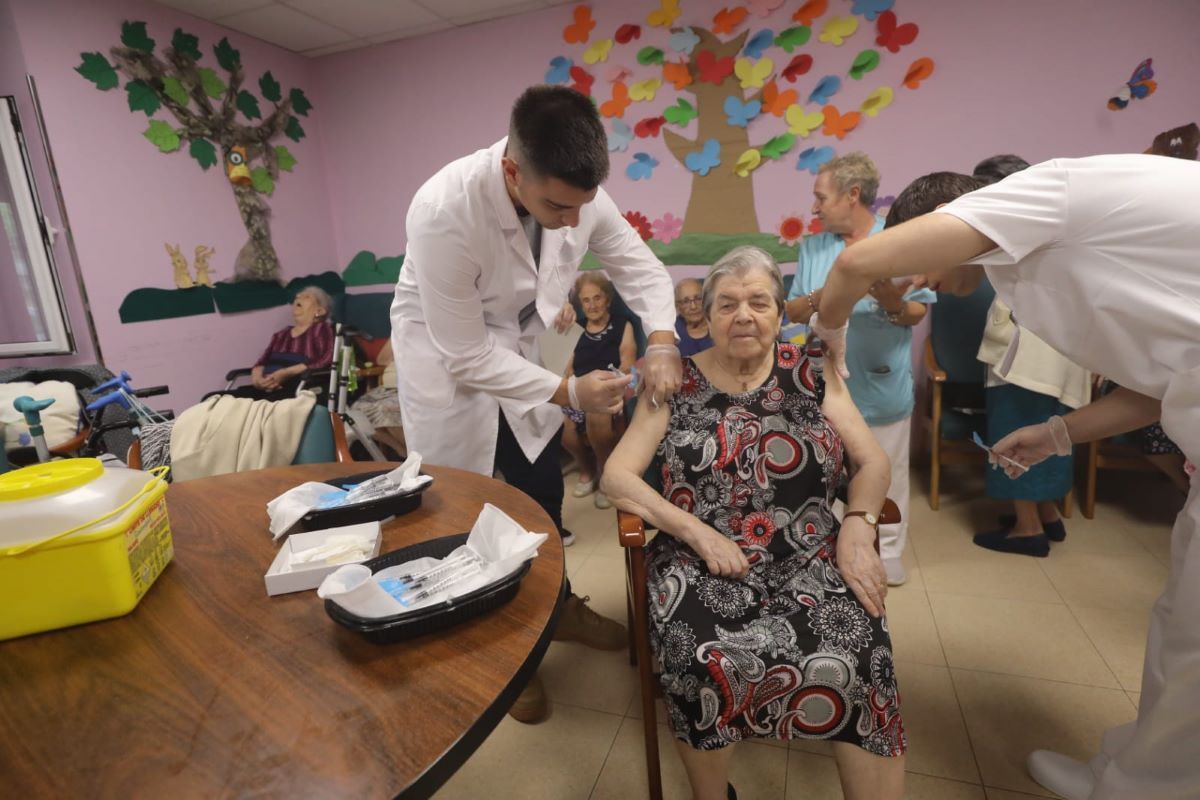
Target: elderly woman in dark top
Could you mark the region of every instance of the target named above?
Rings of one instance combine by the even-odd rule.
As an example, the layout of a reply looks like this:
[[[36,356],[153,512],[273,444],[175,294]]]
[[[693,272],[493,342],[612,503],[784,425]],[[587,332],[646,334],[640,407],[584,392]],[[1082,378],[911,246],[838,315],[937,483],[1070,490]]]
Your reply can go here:
[[[627,432],[609,459],[601,484],[617,507],[640,515],[661,532],[646,546],[652,648],[662,667],[661,681],[670,724],[696,800],[715,800],[737,795],[727,783],[734,744],[749,738],[831,740],[846,799],[895,800],[903,796],[905,737],[884,603],[887,576],[875,548],[878,520],[890,481],[890,464],[834,370],[822,373],[820,352],[777,341],[785,302],[781,274],[769,254],[755,247],[738,247],[714,265],[704,285],[703,304],[714,346],[684,360],[682,390],[656,409],[643,396]],[[835,494],[849,473],[847,509],[840,523],[833,514]],[[642,479],[649,466],[657,490]]]
[[[251,385],[239,388],[234,393],[240,396],[273,400],[286,398],[294,394],[299,377],[307,370],[329,367],[332,361],[334,333],[329,318],[331,299],[325,291],[315,286],[307,286],[299,291],[292,304],[293,324],[280,330],[273,335],[266,349],[255,363],[251,373]]]

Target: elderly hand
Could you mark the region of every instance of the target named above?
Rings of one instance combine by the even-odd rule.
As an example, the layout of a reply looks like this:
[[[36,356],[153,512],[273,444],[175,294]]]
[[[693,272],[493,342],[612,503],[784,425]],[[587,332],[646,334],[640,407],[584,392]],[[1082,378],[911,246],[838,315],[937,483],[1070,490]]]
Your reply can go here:
[[[849,378],[849,373],[845,361],[846,336],[849,324],[848,320],[838,328],[828,328],[820,321],[820,312],[811,317],[809,324],[813,335],[822,342],[826,356],[831,360],[832,366],[843,379]]]
[[[571,326],[577,319],[576,312],[572,304],[569,301],[562,306],[553,323],[554,330],[560,334],[564,334],[568,332]]]
[[[913,284],[913,279],[908,279],[898,283],[886,278],[873,283],[868,292],[885,309],[894,308],[901,305],[904,301],[904,296]]]
[[[887,592],[887,576],[880,558],[874,547],[877,531],[860,517],[849,517],[843,521],[837,540],[836,553],[836,562],[843,579],[867,612],[878,619],[885,611],[884,602]]]
[[[624,408],[624,390],[632,382],[632,375],[623,374],[619,375],[605,370],[595,370],[581,377],[572,376],[568,377],[568,392],[571,405],[584,412],[617,414]]]
[[[1004,458],[988,457],[990,461],[1003,469],[1008,477],[1015,479],[1026,473],[1028,468],[1035,465],[1054,455],[1071,455],[1072,445],[1068,429],[1062,417],[1054,416],[1044,423],[1018,429],[1000,440],[992,449],[995,456]]]
[[[693,530],[689,531],[685,541],[705,563],[710,573],[715,576],[739,579],[746,577],[750,567],[749,562],[742,550],[737,544],[708,525],[696,520]]]
[[[649,392],[652,406],[656,407],[678,391],[682,384],[682,365],[680,351],[675,345],[661,344],[652,344],[647,347],[642,364],[639,391]]]

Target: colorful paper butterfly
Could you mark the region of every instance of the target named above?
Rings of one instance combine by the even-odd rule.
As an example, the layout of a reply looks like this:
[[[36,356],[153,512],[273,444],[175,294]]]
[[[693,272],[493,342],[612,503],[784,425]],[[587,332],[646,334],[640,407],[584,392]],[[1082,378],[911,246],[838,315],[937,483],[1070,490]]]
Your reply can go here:
[[[646,18],[649,26],[656,27],[669,27],[681,13],[679,6],[679,0],[660,0],[660,8],[650,13]]]
[[[663,114],[666,120],[672,124],[681,127],[685,127],[689,122],[697,117],[698,113],[694,106],[683,98],[679,98],[674,105],[664,110]]]
[[[782,73],[783,77],[789,82],[795,82],[798,77],[807,73],[811,68],[813,64],[813,57],[806,53],[795,56],[784,69]]]
[[[854,0],[851,13],[861,15],[869,21],[873,21],[882,13],[889,10],[894,4],[895,0]]]
[[[1142,99],[1157,91],[1157,82],[1153,80],[1152,59],[1148,58],[1139,64],[1129,81],[1119,89],[1115,96],[1109,99],[1107,106],[1110,110],[1120,110],[1126,108],[1132,99]]]
[[[826,12],[828,5],[828,0],[807,0],[793,15],[792,19],[804,25],[811,27],[814,20],[822,15]]]
[[[590,6],[582,5],[576,7],[573,12],[574,22],[564,28],[563,37],[567,43],[587,43],[591,31],[595,28],[596,24],[591,15]]]
[[[614,36],[617,43],[622,44],[627,44],[632,40],[640,38],[641,32],[640,26],[633,24],[623,24],[617,30]]]
[[[809,148],[801,152],[798,158],[796,169],[802,171],[806,170],[815,175],[819,172],[821,166],[832,159],[835,153],[831,147],[826,146],[817,148]]]
[[[671,34],[668,44],[671,49],[677,52],[690,55],[692,51],[700,41],[700,37],[690,27],[678,30]]]
[[[839,91],[841,87],[841,79],[834,75],[827,75],[819,81],[809,96],[807,102],[816,105],[825,105],[831,97]]]
[[[840,140],[845,138],[846,134],[857,126],[861,118],[859,112],[852,111],[842,115],[834,105],[827,105],[822,109],[824,116],[823,134],[830,136],[835,136]]]
[[[914,61],[909,67],[901,83],[907,88],[916,90],[922,82],[933,74],[934,70],[934,64],[933,60],[927,57],[923,57]]]
[[[807,26],[799,26],[785,29],[774,39],[774,44],[790,54],[796,47],[800,47],[808,42],[811,36],[811,29]]]
[[[782,5],[785,0],[746,0],[746,4],[749,8],[750,12],[761,18],[765,18]]]
[[[750,148],[743,152],[737,160],[734,166],[734,172],[739,176],[744,178],[749,176],[749,174],[761,164],[762,158],[761,154],[758,149]]]
[[[745,7],[738,6],[733,8],[724,8],[713,16],[713,23],[712,32],[716,34],[728,34],[733,32],[746,18],[748,13]]]
[[[610,152],[624,152],[627,148],[634,136],[633,132],[626,123],[619,119],[614,119],[612,125],[612,130],[608,136],[608,148]]]
[[[699,72],[698,80],[716,85],[720,85],[734,71],[734,56],[728,56],[718,59],[710,50],[702,50],[696,57],[696,66]]]
[[[629,164],[626,168],[626,175],[632,180],[650,179],[653,173],[653,169],[660,163],[648,154],[643,152],[638,152],[633,155],[634,161]]]
[[[773,31],[769,29],[764,29],[757,32],[747,40],[743,47],[743,54],[749,58],[753,59],[757,59],[761,58],[764,50],[774,44],[775,37]]]
[[[664,116],[646,118],[638,122],[634,128],[634,134],[639,138],[657,137],[662,127],[666,120]]]
[[[573,65],[571,60],[563,56],[557,56],[550,61],[550,67],[545,76],[545,82],[549,84],[561,84],[570,81],[570,70]]]
[[[686,62],[670,63],[664,64],[662,72],[664,80],[671,83],[675,89],[680,90],[691,84],[693,80],[691,73]]]
[[[874,117],[878,115],[880,111],[891,104],[894,96],[893,90],[889,87],[884,86],[878,88],[871,93],[862,104],[860,108],[861,112],[869,116]]]
[[[590,96],[594,78],[590,73],[578,66],[572,66],[569,71],[571,80],[575,83],[570,87],[584,96]]]
[[[747,58],[738,58],[735,62],[735,73],[739,80],[742,88],[758,88],[763,86],[765,80],[772,74],[774,67],[772,60],[768,58],[764,58],[757,61],[752,61]]]
[[[717,139],[710,138],[705,143],[701,151],[690,153],[685,156],[685,166],[690,170],[702,176],[707,176],[709,172],[720,164],[720,144]]]
[[[850,16],[832,18],[825,24],[819,37],[819,41],[829,43],[838,47],[858,30],[858,21],[856,17]]]
[[[745,102],[735,96],[729,96],[724,103],[724,110],[727,117],[727,123],[732,126],[736,126],[745,128],[761,111],[762,106],[761,101],[756,99]]]
[[[630,98],[635,101],[649,101],[653,100],[658,90],[662,85],[662,78],[654,77],[634,83],[630,89]]]
[[[613,86],[613,91],[611,99],[601,104],[599,109],[601,114],[606,117],[622,117],[630,102],[627,85],[620,83],[615,83]]]
[[[806,138],[824,123],[824,114],[820,111],[806,113],[803,107],[798,105],[788,107],[785,117],[789,125],[789,131]]]
[[[893,53],[898,53],[902,46],[910,44],[916,39],[919,31],[918,26],[914,23],[906,23],[902,25],[897,25],[897,19],[895,13],[889,10],[879,15],[877,22],[878,37],[876,39],[877,44],[886,48]]]
[[[584,62],[590,65],[606,61],[613,45],[613,39],[603,39],[595,42],[587,48],[583,56]]]
[[[773,79],[764,85],[762,92],[763,111],[778,117],[783,117],[789,107],[798,102],[798,93],[794,90],[779,91],[776,83]]]

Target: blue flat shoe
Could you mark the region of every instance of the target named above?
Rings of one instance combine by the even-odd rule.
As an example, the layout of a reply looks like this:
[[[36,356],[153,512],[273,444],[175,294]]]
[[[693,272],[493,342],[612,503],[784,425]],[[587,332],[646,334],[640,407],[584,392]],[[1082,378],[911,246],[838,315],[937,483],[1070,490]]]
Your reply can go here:
[[[973,540],[976,545],[995,551],[1039,557],[1048,557],[1050,550],[1049,540],[1045,534],[1040,534],[1033,536],[1010,536],[1008,528],[995,531],[976,534]]]

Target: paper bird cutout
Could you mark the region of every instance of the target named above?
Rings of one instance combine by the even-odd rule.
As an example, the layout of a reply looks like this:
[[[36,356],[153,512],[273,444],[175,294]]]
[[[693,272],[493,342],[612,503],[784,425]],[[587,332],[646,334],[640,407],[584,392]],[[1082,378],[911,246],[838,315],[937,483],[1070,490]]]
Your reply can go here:
[[[774,69],[774,65],[771,59],[764,58],[754,62],[747,58],[738,58],[735,62],[735,74],[739,79],[742,88],[757,88],[762,87],[764,82],[772,73]]]
[[[764,85],[761,95],[763,106],[763,111],[777,117],[783,117],[789,107],[798,102],[798,93],[794,90],[779,91],[776,83],[773,79]]]
[[[611,83],[622,82],[626,82],[632,75],[632,71],[623,65],[615,64],[608,68],[605,74],[605,80]]]
[[[839,46],[857,31],[858,25],[858,18],[851,16],[835,17],[826,22],[819,37],[819,41]]]
[[[807,26],[796,26],[784,30],[774,39],[774,44],[790,54],[797,47],[802,46],[808,42],[811,36],[811,29]]]
[[[569,71],[570,77],[573,82],[571,88],[585,96],[590,96],[592,87],[594,80],[593,76],[585,70],[578,66],[572,66]]]
[[[603,39],[595,42],[587,48],[583,56],[583,61],[590,65],[606,61],[613,44],[613,39]]]
[[[802,171],[806,170],[815,175],[819,172],[821,166],[831,160],[834,156],[834,150],[830,147],[826,146],[817,148],[809,148],[801,152],[796,165],[796,169]],[[813,231],[810,225],[810,231],[815,233],[817,231]]]
[[[634,83],[630,90],[630,98],[635,101],[641,102],[653,100],[656,93],[662,84],[661,78],[655,77]]]
[[[811,27],[815,19],[825,14],[828,7],[828,0],[808,0],[793,14],[792,19],[797,22],[803,25]]]
[[[635,39],[640,38],[641,32],[640,26],[633,24],[623,24],[617,30],[614,37],[617,43],[624,45]]]
[[[807,73],[811,68],[813,64],[813,57],[806,53],[795,56],[784,69],[782,73],[783,77],[789,82],[795,82],[798,77]]]
[[[907,23],[898,26],[895,13],[889,10],[879,15],[877,22],[878,37],[876,39],[877,44],[888,49],[891,53],[898,53],[901,47],[912,43],[917,37],[919,30],[915,23]]]
[[[620,119],[614,119],[612,125],[612,130],[608,135],[608,150],[611,152],[625,152],[634,136],[632,131],[627,124]]]
[[[889,10],[894,4],[895,0],[853,0],[853,5],[850,13],[862,15],[867,21],[873,21],[882,13]]]
[[[788,107],[785,118],[789,126],[789,131],[802,137],[806,138],[815,130],[824,124],[824,114],[820,111],[806,113],[803,107],[798,105]]]
[[[719,86],[734,70],[734,56],[728,56],[718,59],[710,50],[701,50],[696,57],[696,66],[699,72],[697,77],[699,81],[712,83]]]
[[[765,144],[761,146],[760,151],[763,157],[776,160],[780,158],[788,152],[794,145],[796,141],[796,136],[791,133],[784,133],[772,138]]]
[[[550,67],[545,76],[545,83],[550,84],[561,84],[570,81],[570,68],[574,65],[571,60],[563,56],[558,56],[550,60]]]
[[[677,63],[664,63],[662,71],[663,79],[672,84],[676,90],[682,90],[693,82],[693,78],[686,62],[681,62]]]
[[[695,47],[700,42],[700,38],[690,27],[678,30],[672,33],[669,39],[668,45],[673,51],[689,55]]]
[[[648,154],[643,152],[638,152],[633,155],[634,161],[626,167],[626,175],[633,180],[648,180],[652,177],[653,169],[660,163]]]
[[[712,32],[715,34],[731,34],[746,18],[748,13],[745,7],[737,7],[731,8],[724,8],[715,14],[713,18]]]
[[[749,37],[743,47],[743,54],[750,59],[758,59],[762,57],[764,50],[772,45],[775,39],[773,31],[769,29],[763,29]]]
[[[922,82],[930,77],[934,71],[934,64],[933,60],[927,57],[922,57],[911,63],[901,83],[908,89],[917,89]]]
[[[750,12],[761,18],[765,18],[782,5],[785,0],[746,0],[746,4]]]
[[[624,112],[631,102],[629,98],[627,86],[622,83],[613,84],[612,99],[601,104],[599,109],[602,116],[607,117],[623,117]]]
[[[726,120],[729,125],[745,128],[761,111],[762,106],[761,101],[757,100],[744,101],[735,95],[726,98],[723,108],[727,118]]]
[[[842,114],[832,105],[827,105],[822,109],[825,119],[823,129],[824,135],[835,136],[840,140],[845,138],[846,134],[857,126],[861,118],[859,112],[853,111]]]
[[[694,106],[685,99],[679,98],[674,105],[664,110],[663,115],[668,122],[679,127],[685,127],[689,122],[697,117],[698,113]]]
[[[568,43],[586,43],[596,24],[592,18],[590,6],[580,5],[573,10],[574,22],[563,29],[563,40]]]
[[[859,80],[867,73],[877,68],[880,62],[880,56],[877,50],[871,49],[866,49],[859,53],[852,64],[849,71],[849,75],[852,79]]]
[[[1148,58],[1140,63],[1129,80],[1107,102],[1107,108],[1114,111],[1126,108],[1132,99],[1142,99],[1157,91],[1157,82],[1153,80],[1154,72],[1152,68],[1152,59]]]
[[[841,79],[834,75],[827,75],[820,80],[810,94],[807,101],[808,103],[818,105],[825,105],[831,97],[839,91],[841,87]]]
[[[892,104],[894,93],[890,87],[883,86],[876,89],[868,96],[859,109],[868,116],[873,117],[877,116],[881,110]]]
[[[663,116],[645,118],[635,125],[634,134],[639,138],[643,138],[658,137],[660,131],[666,120]]]
[[[712,169],[720,165],[719,155],[720,151],[720,144],[716,138],[710,138],[705,143],[701,151],[690,153],[685,156],[685,166],[690,170],[702,176],[707,176]]]
[[[659,48],[651,46],[647,46],[638,51],[637,60],[640,65],[647,66],[653,64],[663,64],[664,60],[664,52]]]
[[[739,157],[734,166],[734,172],[739,176],[745,178],[761,164],[762,158],[758,149],[750,148],[743,152]]]
[[[650,13],[646,18],[647,24],[653,27],[670,27],[675,20],[680,15],[679,0],[660,0],[660,8]]]

